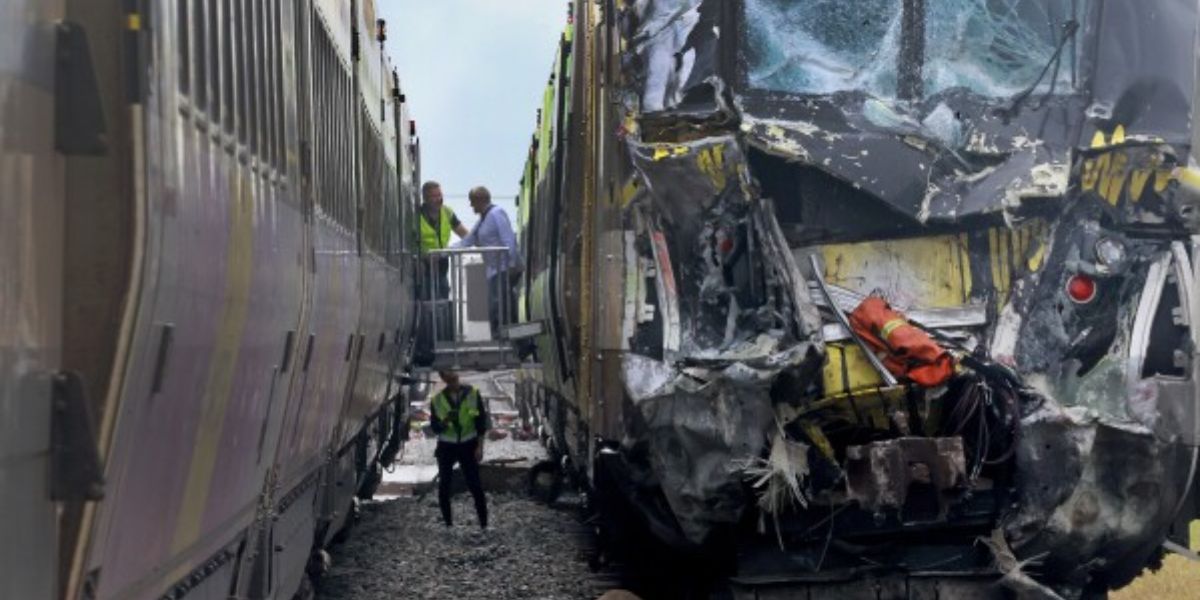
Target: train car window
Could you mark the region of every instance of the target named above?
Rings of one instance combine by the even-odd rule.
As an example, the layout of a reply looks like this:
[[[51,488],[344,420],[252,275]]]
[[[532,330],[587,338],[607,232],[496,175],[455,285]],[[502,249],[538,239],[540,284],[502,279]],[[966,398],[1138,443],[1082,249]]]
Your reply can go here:
[[[334,167],[335,155],[335,138],[329,133],[336,126],[335,115],[332,110],[336,90],[330,57],[329,41],[322,28],[319,32],[322,43],[320,49],[320,59],[322,66],[322,72],[317,84],[322,90],[321,105],[318,112],[314,113],[313,119],[321,123],[323,128],[322,143],[324,150],[322,179],[325,187],[322,199],[325,211],[332,218],[337,218],[336,209],[337,209],[335,192],[336,184]]]
[[[263,163],[267,157],[267,138],[271,124],[268,113],[269,99],[266,92],[266,83],[269,76],[268,62],[266,55],[264,40],[266,25],[263,8],[265,3],[263,0],[254,1],[255,9],[255,24],[254,28],[255,48],[255,61],[258,66],[258,71],[256,97],[257,112],[256,113],[258,126],[256,128],[257,142],[254,149]]]
[[[300,154],[300,177],[310,181],[314,164],[312,128],[308,116],[311,112],[311,103],[309,87],[311,63],[309,62],[310,46],[304,26],[303,0],[294,0],[291,8],[293,41],[292,46],[295,77],[291,84],[290,90],[297,99],[297,108],[295,122]],[[297,199],[303,201],[298,194]]]
[[[323,121],[326,126],[325,142],[326,146],[326,160],[324,178],[328,181],[325,200],[328,213],[331,218],[340,219],[339,208],[335,192],[341,182],[337,178],[335,165],[339,157],[336,138],[329,133],[341,126],[333,109],[337,93],[337,82],[334,78],[333,63],[330,55],[329,40],[323,37],[322,58],[324,65],[323,77],[326,81],[322,85],[325,89],[322,110],[313,116],[314,120]],[[326,33],[322,30],[322,37]]]
[[[207,106],[207,80],[206,59],[207,55],[206,42],[207,38],[205,30],[206,21],[204,11],[204,2],[200,0],[193,0],[192,7],[192,17],[191,22],[194,40],[193,56],[194,60],[194,79],[195,83],[193,97],[194,103],[198,109],[205,110]]]
[[[348,134],[343,136],[341,164],[340,170],[343,174],[343,183],[341,187],[341,192],[343,206],[342,223],[349,228],[353,229],[355,224],[351,219],[351,211],[356,209],[354,190],[355,181],[353,177],[354,159],[353,149],[350,143],[354,137]],[[351,132],[354,125],[348,109],[351,105],[352,89],[342,83],[341,90],[341,97],[337,109],[342,117],[342,131]]]
[[[258,27],[258,23],[255,17],[255,8],[261,0],[245,0],[245,16],[246,20],[245,33],[245,51],[243,57],[244,63],[249,73],[249,77],[247,81],[247,143],[252,153],[257,154],[258,150],[258,130],[260,122],[258,110],[259,98],[257,94],[257,87],[261,74],[258,68],[257,52],[255,44],[255,31]]]
[[[234,130],[235,116],[233,43],[233,23],[235,19],[235,7],[234,0],[223,0],[221,18],[221,78],[223,122],[226,132],[232,134]]]
[[[358,110],[356,116],[359,121],[362,133],[359,140],[359,146],[356,150],[360,161],[360,168],[359,172],[361,179],[358,183],[361,187],[362,197],[367,200],[363,207],[362,221],[359,225],[366,248],[372,248],[374,244],[371,225],[373,218],[373,203],[369,201],[372,188],[373,154],[371,144],[371,137],[372,131],[362,110]]]
[[[340,207],[339,218],[342,225],[352,229],[353,225],[350,218],[352,188],[350,186],[353,181],[350,177],[353,165],[348,143],[353,137],[348,133],[352,131],[348,126],[347,112],[345,108],[348,103],[349,91],[342,78],[343,67],[339,61],[333,62],[337,73],[338,89],[338,97],[333,110],[339,118],[340,126],[338,130],[341,134],[336,137],[338,144],[338,158],[336,169],[340,176],[340,182],[338,188],[338,195]]]
[[[233,24],[235,32],[236,46],[240,76],[236,88],[238,118],[237,123],[237,136],[242,144],[248,144],[248,125],[250,112],[248,91],[250,86],[250,72],[248,66],[248,56],[246,42],[247,36],[249,3],[255,0],[235,0],[237,16]]]
[[[275,49],[273,41],[273,2],[269,0],[264,0],[260,3],[263,20],[258,34],[262,39],[263,53],[260,59],[264,76],[262,77],[263,127],[264,135],[262,149],[262,160],[264,165],[274,165],[275,160],[274,151],[274,133],[276,127],[274,109],[275,104],[274,95],[274,80],[276,76],[274,57]]]
[[[375,234],[376,204],[375,200],[377,179],[375,174],[376,164],[374,131],[368,115],[365,110],[360,109],[358,117],[362,128],[362,145],[360,149],[362,164],[362,197],[364,201],[364,217],[362,225],[365,239],[368,247],[374,250],[376,246]]]
[[[385,259],[390,261],[392,248],[391,225],[393,220],[392,200],[392,181],[388,174],[389,163],[385,157],[381,167],[381,208],[380,235],[381,251]]]
[[[317,128],[314,146],[318,150],[317,175],[319,193],[318,204],[326,215],[332,218],[336,218],[333,192],[334,188],[334,172],[332,168],[333,154],[333,136],[329,134],[333,123],[332,99],[334,90],[333,74],[331,70],[329,40],[317,16],[314,11],[311,15],[311,27],[314,70],[313,85],[316,105],[311,117]]]
[[[274,82],[278,75],[275,66],[275,54],[279,51],[274,36],[274,7],[276,3],[272,0],[265,0],[260,3],[263,19],[259,28],[260,43],[263,47],[262,62],[264,75],[263,80],[264,125],[263,123],[264,136],[262,154],[264,164],[276,165],[277,160],[275,138],[277,128],[274,93],[275,87]]]
[[[336,175],[336,182],[333,200],[334,204],[335,218],[339,223],[345,224],[345,200],[344,196],[345,188],[345,172],[343,168],[345,152],[344,153],[345,134],[341,136],[331,136],[333,146],[333,163],[331,167]],[[333,55],[331,47],[331,74],[334,84],[334,91],[330,108],[330,116],[337,124],[336,131],[346,132],[340,108],[344,97],[344,90],[342,89],[339,64]]]
[[[275,109],[279,125],[277,129],[276,142],[276,148],[277,166],[282,173],[286,173],[287,169],[286,158],[286,117],[284,101],[284,81],[285,77],[284,66],[284,44],[282,10],[283,12],[284,0],[275,0],[275,20],[273,29],[276,33],[276,45],[277,49],[275,53],[277,76],[275,80],[276,87],[275,92],[276,105]]]
[[[190,9],[188,0],[177,0],[176,5],[177,33],[176,40],[178,51],[178,79],[179,91],[185,95],[190,94],[190,75],[191,63],[189,25],[188,18]]]
[[[208,66],[208,78],[210,86],[210,110],[209,115],[212,121],[214,130],[220,126],[221,110],[220,71],[220,40],[219,36],[220,26],[218,11],[218,0],[206,0],[206,13],[208,18],[207,31],[208,40],[207,45],[208,53],[206,61]]]
[[[343,170],[345,136],[336,136],[331,136],[331,141],[333,145],[332,154],[333,162],[331,168],[336,176],[336,185],[332,191],[333,195],[334,218],[340,223],[345,224],[345,199],[343,195],[345,190],[344,169]],[[340,72],[340,66],[335,58],[331,46],[330,53],[331,76],[333,83],[333,93],[331,98],[330,117],[336,124],[337,131],[345,132],[344,124],[340,109],[344,93],[341,85]]]
[[[389,261],[394,265],[398,265],[400,238],[400,207],[399,203],[400,197],[399,183],[396,174],[395,165],[388,165],[388,183],[387,204],[389,211],[389,218],[386,225],[388,244],[387,248]]]
[[[365,132],[370,149],[368,178],[364,187],[364,200],[370,217],[365,223],[370,229],[371,248],[378,253],[384,249],[381,238],[383,213],[382,206],[384,192],[382,188],[382,169],[383,155],[378,132],[371,126]],[[361,112],[361,117],[365,125],[371,125],[370,114],[368,110],[364,108]]]
[[[328,110],[330,103],[329,68],[326,51],[326,40],[322,31],[318,31],[314,38],[314,62],[319,66],[314,81],[314,86],[317,91],[317,105],[311,117],[318,127],[317,144],[320,149],[319,178],[321,189],[319,200],[320,206],[327,215],[331,215],[332,208],[330,190],[330,181],[331,141],[328,131],[331,124],[330,119],[324,118],[317,118],[317,115],[329,115]],[[318,27],[318,20],[313,18],[314,28]]]
[[[325,60],[324,38],[318,30],[318,19],[310,13],[311,21],[310,36],[312,51],[313,74],[311,79],[314,101],[314,110],[305,118],[316,127],[313,139],[313,147],[316,154],[315,160],[318,189],[317,204],[327,215],[329,208],[326,186],[327,161],[328,150],[327,146],[328,140],[326,133],[327,119],[316,119],[316,115],[327,114],[325,110],[327,105],[326,97],[328,76]]]
[[[356,150],[352,144],[353,136],[345,135],[346,142],[343,146],[343,167],[345,175],[345,183],[343,187],[345,199],[345,217],[344,224],[350,229],[357,227],[358,190],[354,175]],[[352,85],[348,84],[348,78],[344,78],[343,93],[343,100],[339,107],[343,115],[345,124],[342,131],[352,132],[355,126],[353,114],[355,93]]]

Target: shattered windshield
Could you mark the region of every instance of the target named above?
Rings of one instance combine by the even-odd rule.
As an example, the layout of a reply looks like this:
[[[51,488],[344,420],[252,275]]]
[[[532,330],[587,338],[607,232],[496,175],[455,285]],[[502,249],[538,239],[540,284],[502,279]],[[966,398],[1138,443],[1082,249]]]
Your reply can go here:
[[[894,97],[897,83],[894,67],[899,45],[902,4],[901,0],[865,0],[858,2],[839,0],[819,0],[801,3],[788,0],[745,0],[746,50],[749,84],[754,88],[806,94],[825,94],[846,90],[863,90],[877,96]]]
[[[753,88],[799,94],[819,95],[858,89],[878,98],[894,98],[897,94],[897,62],[901,49],[904,4],[903,0],[817,0],[798,3],[792,0],[745,0],[746,39],[743,44],[748,84]],[[925,96],[960,87],[986,97],[1009,97],[1037,84],[1033,91],[1064,93],[1073,89],[1075,61],[1079,36],[1064,40],[1067,22],[1080,20],[1088,0],[925,0],[925,60],[921,68]]]

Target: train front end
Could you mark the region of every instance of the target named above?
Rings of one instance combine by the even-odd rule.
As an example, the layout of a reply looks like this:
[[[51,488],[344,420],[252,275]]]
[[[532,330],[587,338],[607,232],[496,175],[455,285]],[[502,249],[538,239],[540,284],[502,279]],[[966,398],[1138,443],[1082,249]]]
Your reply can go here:
[[[1160,557],[1169,535],[1186,545],[1200,432],[1194,354],[1200,308],[1195,288],[1200,191],[1191,161],[1198,6],[1181,0],[1123,3],[1089,0],[682,1],[626,4],[616,17],[624,46],[621,132],[635,174],[625,188],[621,374],[625,394],[622,436],[600,445],[596,467],[657,537],[679,548],[727,556],[745,589],[806,588],[816,597],[904,588],[909,597],[1093,597],[1128,582]]]

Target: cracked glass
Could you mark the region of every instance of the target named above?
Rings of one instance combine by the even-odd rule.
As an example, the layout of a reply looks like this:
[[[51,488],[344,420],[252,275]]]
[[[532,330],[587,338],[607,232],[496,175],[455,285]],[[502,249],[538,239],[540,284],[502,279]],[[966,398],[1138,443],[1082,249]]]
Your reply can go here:
[[[861,91],[878,98],[889,99],[897,95],[897,63],[901,51],[905,2],[898,0],[821,0],[799,3],[788,0],[744,0],[745,35],[743,46],[748,84],[751,88],[805,95],[822,95],[845,91]],[[1069,34],[1071,21],[1079,23],[1086,9],[1087,0],[925,0],[924,59],[921,70],[924,95],[930,96],[953,89],[964,89],[984,97],[1009,97],[1030,89],[1039,93],[1067,93],[1074,88],[1080,33]]]

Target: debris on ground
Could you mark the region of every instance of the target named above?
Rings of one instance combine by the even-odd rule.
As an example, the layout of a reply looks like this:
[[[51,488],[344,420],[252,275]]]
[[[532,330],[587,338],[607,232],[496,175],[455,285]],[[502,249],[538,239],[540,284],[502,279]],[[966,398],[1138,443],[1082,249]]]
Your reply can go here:
[[[363,504],[360,518],[347,542],[333,549],[333,566],[318,584],[318,600],[347,600],[388,598],[520,600],[591,600],[603,593],[588,568],[588,531],[570,510],[556,509],[513,494],[488,493],[490,528],[480,531],[469,495],[459,494],[452,500],[456,526],[447,529],[441,522],[435,494]]]
[[[549,457],[544,448],[536,442],[523,442],[507,437],[502,439],[485,441],[483,463],[514,464],[527,468]],[[398,460],[400,465],[429,465],[436,464],[433,454],[437,443],[436,438],[430,437],[423,439],[412,439],[405,443],[403,454]]]

